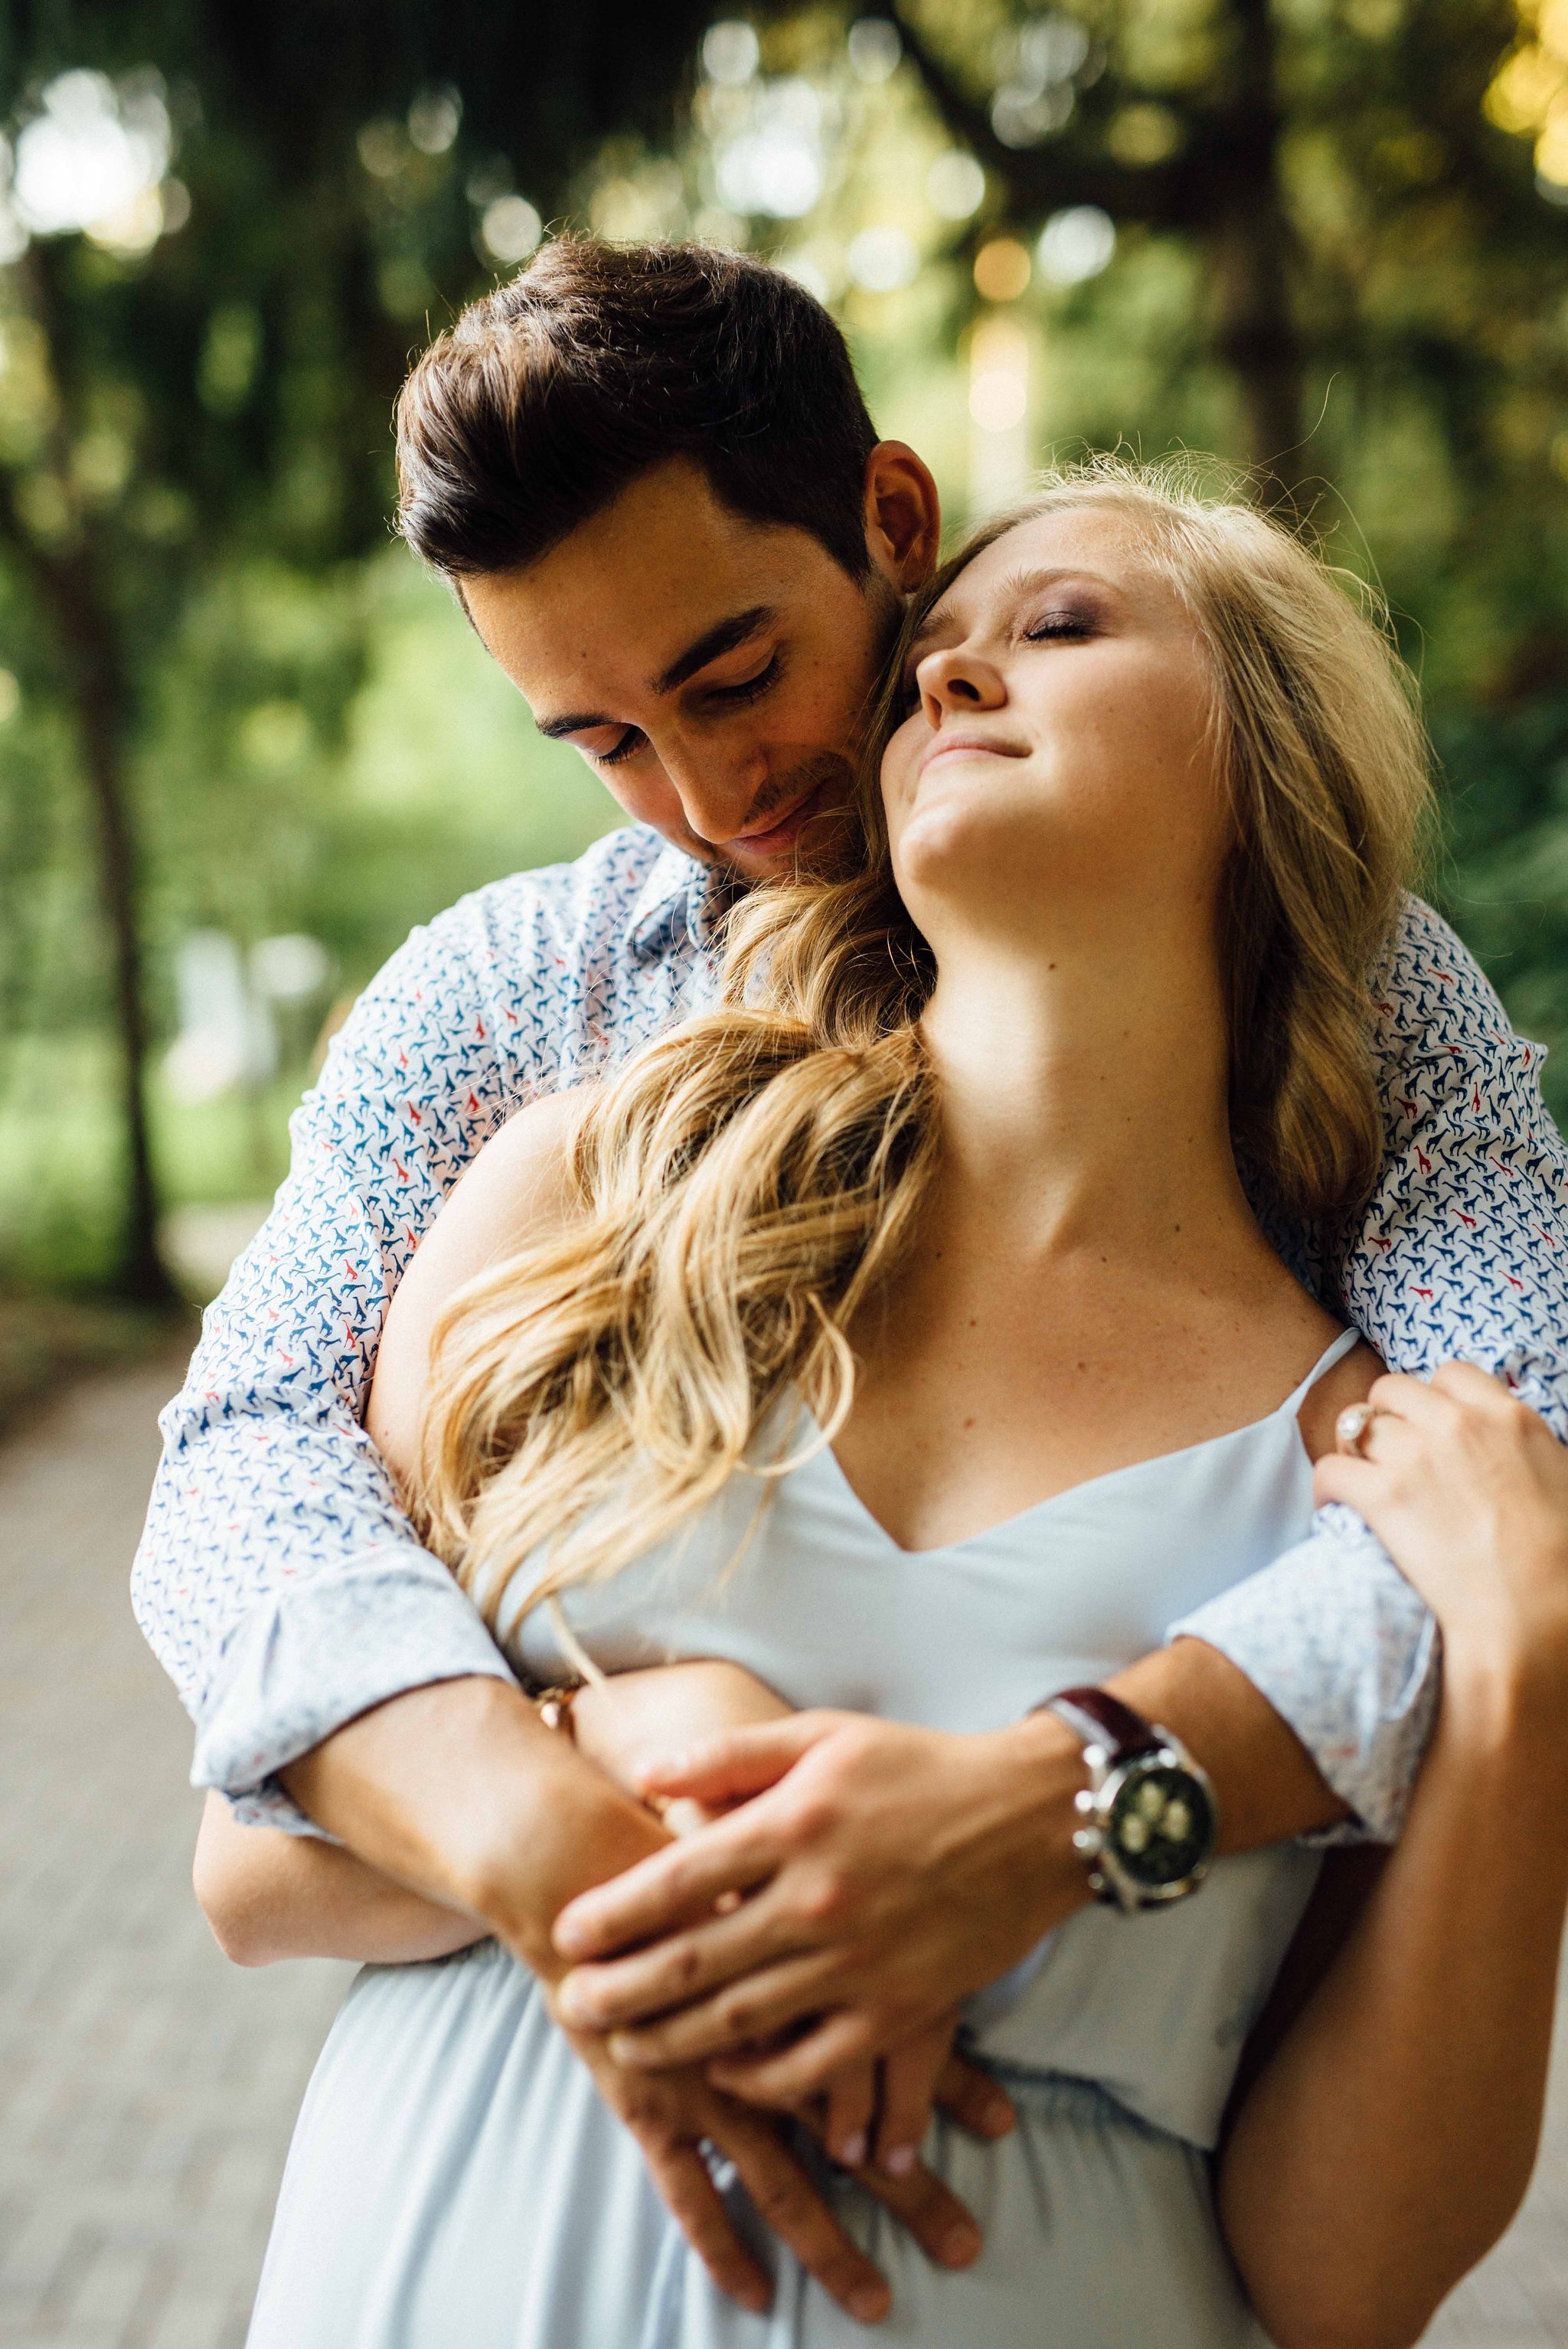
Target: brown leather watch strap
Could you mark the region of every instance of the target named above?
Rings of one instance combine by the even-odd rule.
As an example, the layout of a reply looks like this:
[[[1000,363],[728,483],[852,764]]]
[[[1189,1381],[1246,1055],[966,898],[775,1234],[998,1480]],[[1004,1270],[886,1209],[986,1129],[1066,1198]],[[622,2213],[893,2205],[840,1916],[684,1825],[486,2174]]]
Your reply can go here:
[[[1115,1764],[1158,1747],[1161,1742],[1160,1732],[1132,1708],[1101,1688],[1088,1686],[1061,1690],[1035,1710],[1050,1709],[1087,1744],[1099,1744],[1107,1747],[1110,1761]]]

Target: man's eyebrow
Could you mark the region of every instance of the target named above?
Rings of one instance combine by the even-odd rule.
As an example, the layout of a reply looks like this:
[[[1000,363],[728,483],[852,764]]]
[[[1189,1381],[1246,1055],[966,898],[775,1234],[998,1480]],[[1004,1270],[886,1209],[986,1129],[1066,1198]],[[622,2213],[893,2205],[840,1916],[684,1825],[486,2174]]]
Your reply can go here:
[[[745,643],[777,618],[776,607],[758,605],[717,623],[688,647],[653,680],[652,690],[658,695],[669,695],[712,661]]]
[[[573,713],[553,718],[535,719],[536,731],[549,739],[558,739],[578,732],[603,727],[616,722],[605,716],[589,713],[581,714]]]

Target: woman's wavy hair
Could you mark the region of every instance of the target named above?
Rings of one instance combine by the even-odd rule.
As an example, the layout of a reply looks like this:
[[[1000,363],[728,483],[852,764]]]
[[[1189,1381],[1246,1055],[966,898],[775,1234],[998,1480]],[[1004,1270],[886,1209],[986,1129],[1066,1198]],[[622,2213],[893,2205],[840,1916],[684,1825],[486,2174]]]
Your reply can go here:
[[[1375,986],[1431,814],[1425,739],[1383,607],[1367,586],[1239,498],[1215,498],[1173,470],[1101,460],[1052,473],[1037,495],[973,536],[915,599],[867,733],[859,812],[865,852],[847,878],[798,880],[755,889],[728,918],[717,1004],[638,1051],[586,1097],[569,1156],[574,1216],[460,1290],[438,1321],[415,1508],[425,1533],[495,1626],[507,1586],[524,1559],[543,1561],[521,1611],[618,1568],[667,1537],[740,1467],[776,1476],[791,1464],[749,1457],[759,1423],[793,1391],[830,1442],[851,1407],[856,1373],[847,1329],[911,1244],[937,1152],[936,1082],[919,1030],[935,969],[893,884],[876,771],[898,713],[905,644],[934,603],[975,555],[1020,523],[1069,510],[1110,514],[1131,532],[1190,609],[1212,670],[1214,746],[1235,819],[1221,908],[1236,1147],[1294,1218],[1340,1217],[1366,1200],[1384,1148],[1370,1046]]]

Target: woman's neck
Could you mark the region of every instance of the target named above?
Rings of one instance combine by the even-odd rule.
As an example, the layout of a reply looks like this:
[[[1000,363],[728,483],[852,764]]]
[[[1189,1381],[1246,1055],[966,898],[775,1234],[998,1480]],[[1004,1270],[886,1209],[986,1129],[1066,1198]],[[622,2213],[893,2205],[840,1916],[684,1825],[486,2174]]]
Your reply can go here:
[[[1225,1021],[1217,971],[1200,940],[1161,955],[1144,937],[1112,951],[1065,948],[1052,958],[987,942],[946,954],[922,1028],[942,1084],[944,1116],[938,1220],[978,1247],[1007,1248],[1018,1262],[1095,1244],[1141,1262],[1237,1243],[1248,1250],[1261,1244],[1236,1174],[1229,1130]]]

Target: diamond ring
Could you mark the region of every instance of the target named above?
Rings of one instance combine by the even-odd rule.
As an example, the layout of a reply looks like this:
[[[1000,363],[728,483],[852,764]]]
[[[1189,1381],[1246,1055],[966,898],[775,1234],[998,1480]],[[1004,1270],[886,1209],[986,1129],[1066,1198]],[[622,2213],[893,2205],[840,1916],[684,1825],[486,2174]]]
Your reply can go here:
[[[1376,1414],[1375,1409],[1369,1402],[1363,1401],[1347,1407],[1339,1413],[1336,1422],[1336,1448],[1342,1453],[1362,1456],[1366,1433]]]

